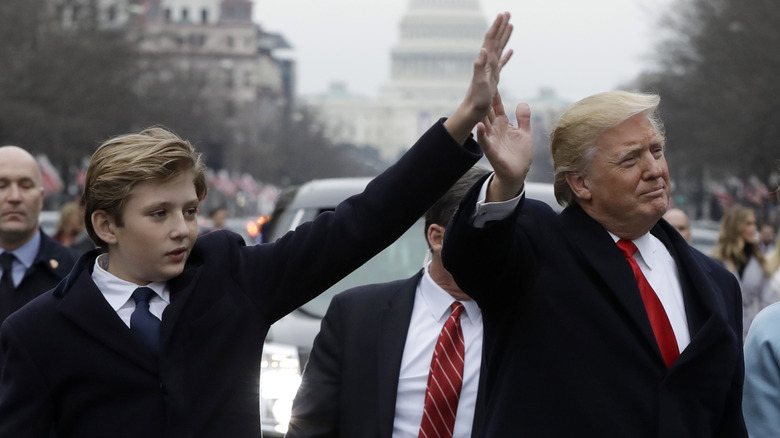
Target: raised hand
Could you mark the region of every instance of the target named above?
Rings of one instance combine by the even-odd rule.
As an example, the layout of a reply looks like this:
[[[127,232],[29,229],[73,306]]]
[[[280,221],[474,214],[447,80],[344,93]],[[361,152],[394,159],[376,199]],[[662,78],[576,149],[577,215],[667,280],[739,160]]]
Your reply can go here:
[[[480,119],[486,116],[497,93],[497,87],[499,80],[499,74],[501,70],[511,57],[513,52],[511,49],[502,55],[514,27],[509,22],[510,14],[507,12],[499,14],[486,34],[479,54],[474,63],[474,71],[471,84],[465,100],[470,100]]]
[[[514,27],[509,23],[510,14],[507,12],[498,15],[487,32],[479,53],[474,63],[474,69],[471,83],[463,101],[450,118],[445,123],[445,127],[455,140],[462,144],[466,141],[474,126],[488,114],[492,102],[497,93],[500,71],[508,61],[513,53],[511,49],[504,54],[504,50]]]
[[[488,189],[486,201],[491,202],[504,201],[517,196],[521,191],[533,159],[533,137],[530,125],[530,109],[527,103],[519,103],[516,109],[517,128],[512,124],[506,114],[499,94],[496,93],[492,107],[487,116],[477,126],[477,139],[495,172]]]

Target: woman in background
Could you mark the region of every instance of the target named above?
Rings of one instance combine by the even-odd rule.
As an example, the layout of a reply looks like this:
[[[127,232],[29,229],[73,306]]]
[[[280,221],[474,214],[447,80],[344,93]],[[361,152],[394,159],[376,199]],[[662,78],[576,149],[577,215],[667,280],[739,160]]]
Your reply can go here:
[[[52,237],[60,243],[68,247],[72,246],[76,238],[84,229],[84,224],[83,211],[80,205],[75,202],[67,202],[62,207],[60,211],[60,216],[56,232]]]
[[[718,239],[712,256],[723,263],[739,280],[743,298],[743,336],[746,335],[753,319],[759,311],[775,301],[775,295],[771,290],[765,258],[758,245],[758,233],[754,210],[750,208],[737,205],[727,210],[722,220]]]

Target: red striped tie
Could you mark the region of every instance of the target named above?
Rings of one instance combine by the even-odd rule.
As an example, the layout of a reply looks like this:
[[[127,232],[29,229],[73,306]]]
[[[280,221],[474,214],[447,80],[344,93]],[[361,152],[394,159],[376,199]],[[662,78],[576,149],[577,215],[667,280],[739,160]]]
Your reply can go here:
[[[633,257],[634,253],[638,250],[633,242],[621,239],[616,243],[630,264],[635,276],[658,346],[666,363],[667,367],[671,366],[679,355],[679,351],[677,341],[667,315],[662,304]]]
[[[464,359],[464,340],[459,317],[464,308],[462,304],[456,301],[451,305],[452,313],[445,323],[436,344],[429,373],[423,416],[419,434],[419,438],[452,437],[460,392],[462,387]]]

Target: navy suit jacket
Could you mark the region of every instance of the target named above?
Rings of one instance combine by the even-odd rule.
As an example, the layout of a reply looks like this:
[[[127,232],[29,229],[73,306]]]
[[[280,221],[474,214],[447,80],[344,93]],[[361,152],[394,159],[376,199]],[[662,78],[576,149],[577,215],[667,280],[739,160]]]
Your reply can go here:
[[[446,235],[443,255],[445,267],[453,274],[460,287],[480,304],[483,314],[484,334],[486,414],[484,436],[570,437],[575,436],[620,437],[746,437],[740,406],[744,371],[742,351],[741,298],[736,278],[717,263],[689,246],[669,224],[662,220],[650,231],[670,250],[679,270],[691,342],[668,370],[655,341],[632,271],[605,228],[586,214],[578,205],[569,206],[559,215],[540,202],[524,198],[512,216],[479,229],[471,225],[479,183],[464,200]]]
[[[77,257],[73,251],[56,241],[41,230],[39,230],[41,240],[38,252],[30,268],[26,271],[22,280],[15,288],[11,305],[11,313],[19,309],[38,296],[54,288],[70,271],[74,265]],[[0,346],[0,372],[4,361],[4,354]],[[4,321],[7,315],[0,315],[0,325]]]
[[[25,272],[23,280],[15,287],[11,312],[18,310],[39,295],[54,288],[70,271],[76,262],[77,256],[73,251],[56,241],[41,230],[39,231],[41,239],[39,249],[31,267]],[[4,316],[0,315],[0,324],[4,320]]]
[[[291,422],[286,438],[342,437],[387,438],[392,437],[399,372],[415,299],[415,292],[424,272],[420,272],[413,277],[403,280],[354,288],[334,296],[322,322],[321,330],[315,339],[313,348],[303,376],[303,381],[294,401]],[[474,422],[478,424],[481,417],[479,403]]]
[[[168,282],[172,301],[164,311],[161,326],[162,348],[158,359],[142,348],[90,279],[97,251],[84,254],[68,277],[55,290],[36,299],[7,319],[0,331],[0,341],[6,352],[6,365],[0,380],[0,437],[49,437],[52,426],[60,438],[153,437],[256,437],[260,435],[259,382],[262,345],[271,324],[337,282],[401,235],[479,158],[478,145],[471,139],[464,148],[453,141],[440,122],[428,131],[406,155],[368,185],[364,192],[341,203],[334,211],[323,214],[272,243],[245,247],[241,237],[228,231],[212,232],[198,239],[182,273]]]

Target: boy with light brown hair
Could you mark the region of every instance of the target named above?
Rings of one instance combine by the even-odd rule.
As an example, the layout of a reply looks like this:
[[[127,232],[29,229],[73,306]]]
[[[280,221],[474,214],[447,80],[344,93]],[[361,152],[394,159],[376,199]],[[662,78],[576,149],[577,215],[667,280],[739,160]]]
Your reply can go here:
[[[85,254],[59,286],[10,317],[0,331],[0,345],[8,358],[0,380],[0,437],[48,437],[53,429],[59,437],[257,437],[260,433],[258,384],[263,341],[271,324],[328,288],[398,238],[480,157],[479,146],[468,136],[475,125],[487,115],[497,91],[498,74],[512,53],[502,54],[512,29],[508,14],[500,14],[486,35],[465,100],[450,118],[434,125],[399,161],[369,183],[364,191],[272,243],[246,247],[241,237],[227,230],[213,231],[197,239],[197,209],[206,194],[202,159],[189,143],[160,127],[108,140],[94,154],[88,170],[84,195],[87,230],[101,248]]]

